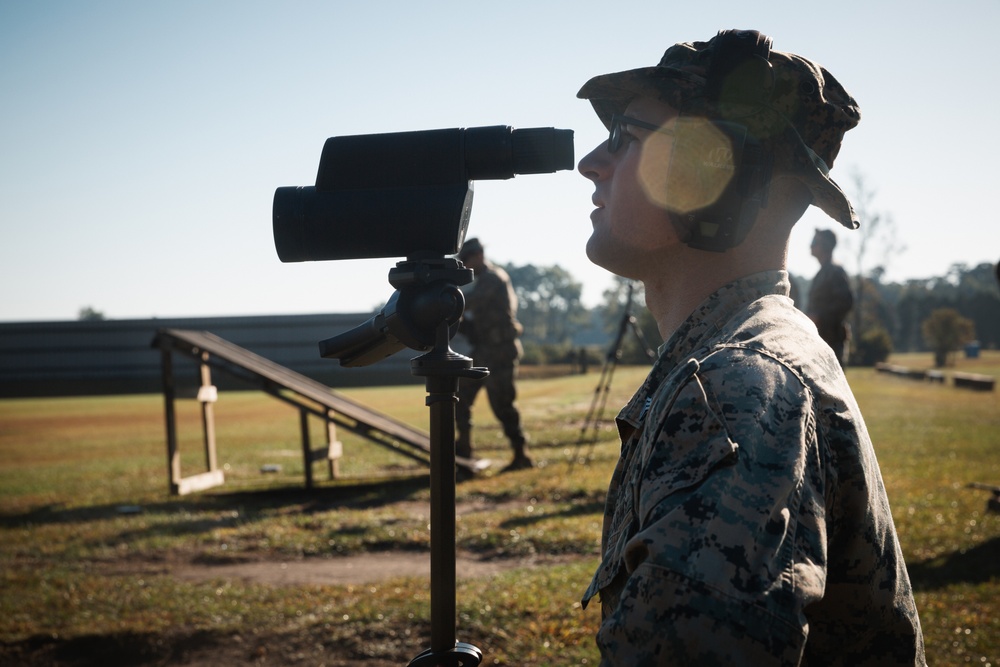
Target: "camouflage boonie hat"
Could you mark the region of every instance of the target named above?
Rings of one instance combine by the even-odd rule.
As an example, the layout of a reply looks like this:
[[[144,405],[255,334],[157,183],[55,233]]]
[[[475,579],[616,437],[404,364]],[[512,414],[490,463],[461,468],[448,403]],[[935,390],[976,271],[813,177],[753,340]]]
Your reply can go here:
[[[844,192],[830,177],[829,172],[838,153],[845,132],[857,125],[860,119],[860,110],[856,102],[830,73],[816,63],[795,54],[769,51],[770,78],[760,83],[757,101],[738,103],[712,101],[708,94],[708,70],[718,52],[718,41],[724,32],[733,33],[739,38],[763,40],[770,46],[770,39],[754,31],[724,31],[707,42],[680,43],[668,48],[657,66],[636,69],[593,77],[580,90],[577,97],[589,100],[603,123],[610,128],[611,115],[624,112],[631,99],[641,96],[659,99],[684,114],[733,121],[746,126],[751,134],[773,149],[778,164],[802,176],[812,192],[814,204],[849,229],[859,228],[857,215]],[[733,84],[746,90],[747,82],[738,80],[742,70],[738,66],[730,75]],[[722,81],[723,89],[730,82]]]

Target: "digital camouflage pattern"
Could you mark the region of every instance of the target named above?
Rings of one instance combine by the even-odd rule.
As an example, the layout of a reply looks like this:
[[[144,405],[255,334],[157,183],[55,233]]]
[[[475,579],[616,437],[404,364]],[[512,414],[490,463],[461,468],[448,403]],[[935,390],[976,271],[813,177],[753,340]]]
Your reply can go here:
[[[845,667],[925,664],[919,621],[876,458],[862,416],[837,360],[816,332],[814,325],[790,302],[787,272],[773,270],[728,284],[703,303],[665,345],[645,383],[617,417],[623,447],[608,494],[602,542],[603,560],[582,600],[585,604],[600,592],[602,623],[597,639],[604,665],[841,665]]]
[[[516,451],[524,446],[525,438],[522,430],[520,415],[516,405],[516,380],[518,362],[522,354],[522,347],[519,338],[522,328],[517,319],[517,299],[508,275],[503,269],[484,260],[484,268],[478,272],[471,289],[464,290],[466,301],[466,317],[460,328],[472,344],[474,364],[489,367],[490,375],[483,381],[461,378],[456,413],[459,455],[471,456],[472,405],[480,389],[486,388],[490,406]]]
[[[484,260],[484,268],[477,275],[471,287],[463,290],[465,297],[465,320],[462,331],[467,332],[470,323],[472,332],[469,338],[477,354],[492,361],[508,363],[520,359],[522,349],[519,340],[522,328],[517,319],[517,298],[508,274],[500,267]]]

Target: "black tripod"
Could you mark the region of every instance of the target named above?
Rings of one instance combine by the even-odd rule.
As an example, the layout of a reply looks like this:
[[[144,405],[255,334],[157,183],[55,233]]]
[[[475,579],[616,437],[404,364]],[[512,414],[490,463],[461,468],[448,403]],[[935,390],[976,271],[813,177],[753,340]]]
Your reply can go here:
[[[634,284],[629,282],[626,301],[615,339],[607,354],[600,378],[578,440],[576,450],[570,464],[570,472],[579,457],[580,447],[585,444],[589,445],[586,455],[583,459],[584,465],[589,464],[593,449],[599,437],[599,432],[614,372],[622,356],[622,345],[627,330],[631,329],[651,363],[655,362],[656,355],[647,342],[632,311]]]
[[[456,482],[455,407],[460,377],[484,378],[489,369],[472,367],[472,359],[451,350],[450,343],[464,310],[464,296],[458,286],[472,281],[472,272],[454,258],[401,261],[389,274],[389,281],[397,290],[381,313],[359,328],[320,343],[321,356],[340,359],[342,366],[356,366],[374,363],[406,347],[426,352],[410,361],[413,376],[425,377],[430,420],[431,620],[431,647],[411,660],[408,667],[476,667],[484,656],[479,648],[456,640]]]

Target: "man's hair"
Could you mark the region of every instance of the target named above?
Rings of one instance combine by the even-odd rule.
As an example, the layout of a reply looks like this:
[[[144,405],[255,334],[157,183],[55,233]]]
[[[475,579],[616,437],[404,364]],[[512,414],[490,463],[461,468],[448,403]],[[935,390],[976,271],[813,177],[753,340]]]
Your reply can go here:
[[[814,237],[817,242],[827,249],[832,251],[837,246],[837,238],[833,231],[826,229],[817,229]]]

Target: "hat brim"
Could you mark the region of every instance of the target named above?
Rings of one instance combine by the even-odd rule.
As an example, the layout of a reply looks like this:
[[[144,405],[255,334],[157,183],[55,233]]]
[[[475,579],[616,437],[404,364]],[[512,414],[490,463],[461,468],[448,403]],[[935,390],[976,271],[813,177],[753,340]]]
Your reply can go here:
[[[667,103],[681,111],[686,111],[679,106],[682,93],[690,95],[706,85],[704,78],[686,71],[662,67],[646,67],[592,77],[577,93],[577,98],[589,100],[599,117],[606,127],[610,128],[611,117],[617,113],[623,113],[632,100],[640,96],[651,97]]]
[[[802,178],[812,194],[812,203],[846,228],[853,230],[860,228],[859,219],[849,199],[842,189],[830,176],[828,168],[821,158],[805,144],[794,128],[788,125],[785,131],[786,140],[782,144],[789,152],[789,159],[787,163],[791,165],[792,173]]]

